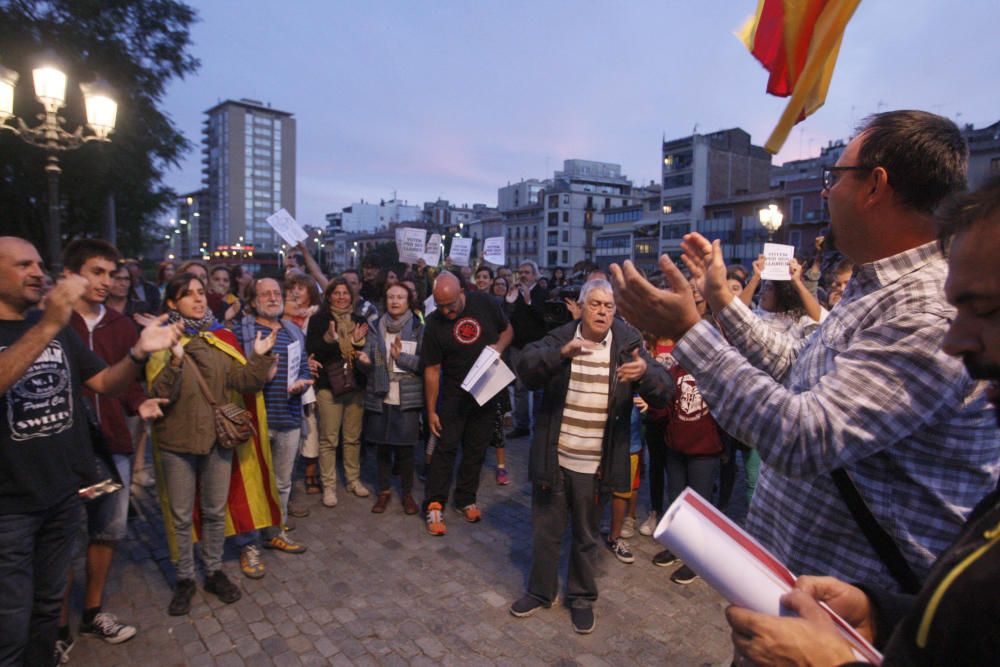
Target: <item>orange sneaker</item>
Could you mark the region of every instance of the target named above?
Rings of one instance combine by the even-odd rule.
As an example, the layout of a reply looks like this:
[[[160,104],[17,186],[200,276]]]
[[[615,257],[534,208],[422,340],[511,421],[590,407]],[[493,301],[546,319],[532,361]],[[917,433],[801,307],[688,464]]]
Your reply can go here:
[[[461,508],[456,507],[456,511],[464,517],[466,521],[472,523],[479,522],[482,518],[481,512],[475,503],[474,503]]]
[[[441,503],[437,502],[428,503],[426,518],[426,526],[427,532],[434,536],[442,536],[446,534],[446,528],[443,517],[443,509]]]

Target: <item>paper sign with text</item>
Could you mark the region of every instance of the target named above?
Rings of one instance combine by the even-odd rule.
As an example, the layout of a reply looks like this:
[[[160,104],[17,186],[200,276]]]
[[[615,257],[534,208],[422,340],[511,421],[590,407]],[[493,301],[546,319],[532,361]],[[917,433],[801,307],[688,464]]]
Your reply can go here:
[[[794,256],[794,246],[781,244],[765,243],[763,251],[765,258],[765,266],[761,274],[761,280],[767,280],[788,281],[790,278],[789,263]]]
[[[471,251],[472,242],[472,238],[460,238],[452,239],[449,255],[456,266],[465,267],[469,266],[469,259]]]
[[[400,262],[408,264],[416,263],[424,254],[426,232],[422,229],[408,228],[397,228],[396,233],[397,248]]]
[[[304,229],[295,220],[286,209],[283,208],[266,218],[266,222],[277,232],[288,245],[294,246],[300,242],[306,240],[308,236]]]
[[[502,266],[506,264],[505,251],[505,238],[501,236],[488,238],[484,240],[483,249],[483,260],[498,266]]]

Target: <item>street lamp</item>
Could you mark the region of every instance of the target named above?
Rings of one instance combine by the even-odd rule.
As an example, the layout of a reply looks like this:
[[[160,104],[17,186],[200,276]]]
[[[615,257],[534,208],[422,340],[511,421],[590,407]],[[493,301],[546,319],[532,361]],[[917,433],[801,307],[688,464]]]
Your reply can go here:
[[[92,141],[107,142],[116,122],[117,106],[109,86],[103,81],[79,84],[85,102],[86,123],[92,133],[85,136],[83,125],[71,132],[63,128],[66,120],[57,114],[65,104],[67,75],[50,63],[35,68],[32,72],[35,96],[44,109],[43,113],[37,114],[38,124],[30,128],[13,110],[14,91],[20,74],[0,65],[0,129],[10,131],[28,143],[43,149],[49,154],[45,168],[48,180],[49,215],[46,230],[46,242],[49,265],[55,270],[60,269],[60,212],[58,188],[61,169],[58,156],[60,152],[72,150]],[[17,126],[9,125],[8,121],[15,121]]]
[[[768,242],[772,241],[774,233],[781,227],[783,219],[783,215],[776,204],[771,204],[766,208],[759,209],[759,218],[762,225],[768,232]]]

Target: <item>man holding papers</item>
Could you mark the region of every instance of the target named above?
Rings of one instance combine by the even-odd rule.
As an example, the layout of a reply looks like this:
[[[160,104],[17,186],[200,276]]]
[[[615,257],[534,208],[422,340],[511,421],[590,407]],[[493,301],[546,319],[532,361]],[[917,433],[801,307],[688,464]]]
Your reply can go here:
[[[533,557],[527,595],[512,604],[510,613],[521,618],[553,605],[558,595],[560,548],[568,522],[572,526],[572,540],[567,579],[567,599],[575,632],[586,634],[594,630],[593,605],[598,595],[595,577],[596,560],[600,551],[598,522],[602,507],[595,501],[614,492],[632,492],[629,444],[633,395],[637,390],[650,405],[663,407],[672,391],[672,380],[663,366],[653,362],[643,347],[640,332],[615,317],[615,299],[608,281],[591,280],[581,288],[582,318],[557,328],[539,341],[527,345],[519,359],[517,373],[528,389],[545,389],[533,436],[528,471],[532,482]]]
[[[441,536],[447,533],[442,512],[448,500],[452,472],[459,446],[462,445],[462,460],[458,470],[454,496],[456,510],[468,521],[474,523],[481,520],[481,513],[476,503],[481,468],[494,426],[496,407],[494,397],[481,404],[461,386],[487,345],[502,353],[512,341],[513,332],[498,304],[488,295],[475,292],[466,294],[452,273],[442,272],[436,280],[432,291],[437,309],[426,318],[423,347],[425,397],[430,431],[439,440],[429,463],[425,490],[427,530],[432,535]]]

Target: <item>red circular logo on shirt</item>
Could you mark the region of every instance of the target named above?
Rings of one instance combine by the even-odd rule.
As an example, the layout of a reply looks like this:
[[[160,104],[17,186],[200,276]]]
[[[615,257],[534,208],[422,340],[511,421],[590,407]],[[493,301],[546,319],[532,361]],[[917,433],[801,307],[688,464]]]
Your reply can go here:
[[[482,333],[482,328],[480,323],[475,319],[471,317],[463,317],[456,322],[453,328],[453,333],[455,338],[459,343],[466,344],[473,344],[479,339]]]

